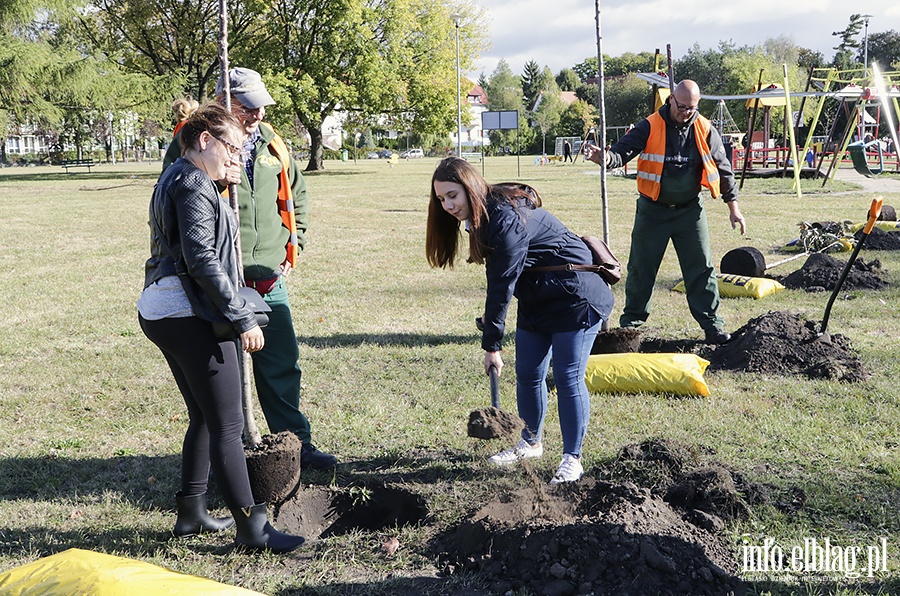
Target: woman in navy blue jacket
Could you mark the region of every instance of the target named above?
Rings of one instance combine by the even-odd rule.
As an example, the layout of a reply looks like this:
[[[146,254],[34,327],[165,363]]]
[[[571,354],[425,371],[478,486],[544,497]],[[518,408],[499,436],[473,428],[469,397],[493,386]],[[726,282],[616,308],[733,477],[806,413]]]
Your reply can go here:
[[[598,274],[584,271],[533,271],[529,269],[592,263],[591,253],[581,239],[541,206],[540,196],[531,186],[517,184],[489,185],[473,166],[461,158],[449,157],[440,162],[432,178],[426,237],[426,256],[431,267],[454,267],[462,225],[469,235],[468,262],[485,264],[487,281],[482,344],[486,374],[493,367],[502,372],[501,346],[507,311],[513,295],[519,300],[516,333],[517,411],[525,423],[521,440],[511,448],[489,458],[491,462],[501,466],[543,455],[542,436],[548,400],[546,379],[552,358],[563,444],[563,457],[551,484],[578,480],[582,476],[581,449],[589,418],[590,399],[584,379],[588,356],[603,320],[609,317],[614,302],[611,290]]]

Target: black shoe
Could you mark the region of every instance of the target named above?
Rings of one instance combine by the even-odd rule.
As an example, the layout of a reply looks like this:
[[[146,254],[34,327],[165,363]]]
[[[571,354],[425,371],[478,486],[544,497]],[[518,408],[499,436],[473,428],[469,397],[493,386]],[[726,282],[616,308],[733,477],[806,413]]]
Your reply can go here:
[[[337,464],[337,457],[318,450],[315,446],[309,443],[304,443],[301,448],[301,468],[306,467],[318,470],[330,470],[335,468]]]
[[[717,330],[707,330],[705,333],[705,339],[706,343],[719,345],[727,343],[731,340],[731,335],[723,330]]]

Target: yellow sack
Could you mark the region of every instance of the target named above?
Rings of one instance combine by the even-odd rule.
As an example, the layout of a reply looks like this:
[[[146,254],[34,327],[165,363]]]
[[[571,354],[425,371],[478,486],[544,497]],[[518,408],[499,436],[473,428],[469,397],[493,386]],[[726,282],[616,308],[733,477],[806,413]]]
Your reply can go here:
[[[720,296],[732,298],[748,297],[758,299],[786,288],[780,283],[774,279],[742,276],[727,274],[717,274],[717,283]],[[683,281],[674,286],[673,291],[683,292],[686,290]]]
[[[875,227],[876,227],[885,232],[900,231],[900,221],[882,221],[880,220],[875,222]],[[865,226],[867,222],[861,222],[863,223],[846,224],[851,234],[854,234]]]
[[[69,596],[76,595],[107,596],[195,596],[200,594],[218,596],[265,596],[261,593],[220,583],[204,578],[177,573],[148,563],[75,548],[6,571],[0,575],[0,592],[5,596]]]
[[[709,396],[710,392],[702,376],[710,362],[693,354],[675,353],[623,353],[621,354],[598,354],[589,356],[585,379],[589,391],[597,393],[613,393],[617,392],[632,393],[666,393],[692,396],[696,395]]]

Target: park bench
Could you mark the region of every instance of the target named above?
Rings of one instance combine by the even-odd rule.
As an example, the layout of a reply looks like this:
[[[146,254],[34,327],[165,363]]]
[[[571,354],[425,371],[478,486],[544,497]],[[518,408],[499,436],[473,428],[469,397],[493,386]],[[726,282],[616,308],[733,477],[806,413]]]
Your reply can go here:
[[[65,160],[60,163],[65,168],[67,173],[69,172],[69,168],[86,167],[88,168],[88,172],[90,172],[92,167],[96,165],[93,159],[77,159],[73,160]]]
[[[477,152],[464,152],[460,154],[462,158],[469,162],[476,161],[480,162],[482,158],[481,153]]]

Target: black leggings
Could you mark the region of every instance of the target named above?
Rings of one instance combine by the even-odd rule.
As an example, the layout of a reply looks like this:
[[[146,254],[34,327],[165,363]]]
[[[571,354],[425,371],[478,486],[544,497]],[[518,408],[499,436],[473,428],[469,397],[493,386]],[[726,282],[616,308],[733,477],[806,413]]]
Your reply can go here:
[[[231,510],[252,507],[254,501],[250,487],[242,441],[243,419],[241,400],[240,364],[235,341],[217,341],[209,323],[196,317],[147,320],[139,316],[140,325],[145,335],[162,350],[188,408],[190,422],[183,442],[181,491],[184,496],[195,496],[206,493],[210,464],[212,467],[226,503]]]

